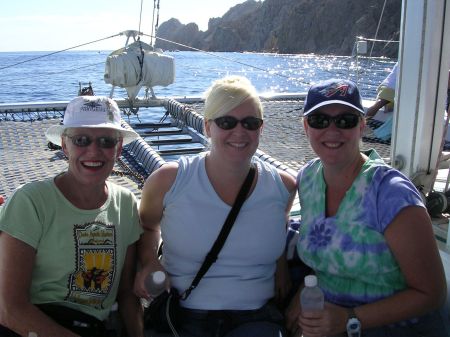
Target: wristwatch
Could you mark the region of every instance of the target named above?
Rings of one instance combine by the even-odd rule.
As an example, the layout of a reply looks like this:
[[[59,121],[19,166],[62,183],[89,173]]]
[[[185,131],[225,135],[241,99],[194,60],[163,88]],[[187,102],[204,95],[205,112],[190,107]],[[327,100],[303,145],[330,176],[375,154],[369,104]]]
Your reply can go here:
[[[355,313],[354,309],[353,308],[349,308],[347,309],[348,313],[348,319],[346,327],[347,331],[347,336],[350,337],[360,337],[361,335],[361,324]]]

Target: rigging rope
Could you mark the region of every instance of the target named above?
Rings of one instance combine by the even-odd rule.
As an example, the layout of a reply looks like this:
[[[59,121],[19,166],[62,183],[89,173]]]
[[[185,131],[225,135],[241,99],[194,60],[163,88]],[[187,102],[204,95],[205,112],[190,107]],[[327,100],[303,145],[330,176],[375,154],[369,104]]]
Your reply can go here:
[[[141,28],[142,12],[143,4],[143,0],[141,0],[140,12],[139,21],[139,27],[138,31],[139,33],[141,32]]]
[[[156,36],[157,32],[159,25],[159,16],[160,4],[160,0],[158,0],[157,5],[157,20],[155,26],[155,34]]]
[[[137,57],[139,64],[140,68],[139,77],[135,85],[138,85],[140,81],[141,82],[143,75],[144,56],[145,54],[142,45],[142,41],[141,43],[140,39],[138,40],[140,51],[140,55],[137,56]]]
[[[398,43],[401,41],[397,40],[388,40],[378,39],[374,39],[359,37],[359,40],[365,41],[376,42],[383,42],[392,43],[390,42]]]
[[[76,67],[64,70],[51,72],[45,73],[46,76],[55,75],[64,73],[68,72],[72,72],[75,70],[84,69],[82,68],[87,68],[100,65],[104,65],[105,64],[104,60],[103,62],[95,63],[82,66],[78,67]],[[42,78],[43,75],[41,73],[35,72],[26,76],[28,77],[26,78],[33,78],[38,77]]]
[[[371,50],[369,56],[370,58],[372,55],[372,54],[375,42],[377,38],[378,33],[381,22],[384,12],[387,0],[385,0],[383,5],[382,10],[378,23],[375,34],[374,39],[373,38],[374,42],[372,44]]]
[[[2,67],[0,67],[0,71],[1,70],[9,68],[25,63],[29,62],[46,57],[60,53],[66,51],[91,44],[122,35],[123,35],[123,32],[119,33],[111,36],[99,39],[89,42],[78,45],[61,50],[53,52],[33,58],[26,60]]]
[[[154,4],[152,18],[152,26],[150,38],[151,38],[150,43],[151,46],[154,47],[153,38],[153,37],[157,35],[157,32],[159,24],[159,19],[160,1],[158,0],[154,0]],[[156,13],[156,25],[155,22],[155,11]]]
[[[151,33],[151,37],[150,44],[153,48],[154,46],[153,42],[154,28],[155,13],[156,7],[156,0],[154,0],[154,3],[152,15],[152,20]],[[156,36],[156,33],[155,34]]]

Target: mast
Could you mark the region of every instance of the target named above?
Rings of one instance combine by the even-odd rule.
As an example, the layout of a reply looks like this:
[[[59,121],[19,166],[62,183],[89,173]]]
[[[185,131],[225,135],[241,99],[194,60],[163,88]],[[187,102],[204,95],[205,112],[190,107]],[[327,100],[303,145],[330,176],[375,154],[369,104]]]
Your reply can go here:
[[[444,130],[444,107],[447,91],[448,71],[450,67],[450,6],[450,0],[404,0],[402,4],[402,14],[400,36],[399,63],[399,72],[396,90],[396,96],[392,136],[391,159],[394,166],[399,169],[412,180],[415,185],[426,195],[431,189],[434,182],[441,154],[441,147]]]
[[[151,42],[150,44],[153,48],[156,42],[156,37],[159,24],[159,14],[160,4],[160,0],[154,0],[154,4],[153,11],[152,19],[151,38]],[[156,24],[155,21],[155,13],[156,15]]]

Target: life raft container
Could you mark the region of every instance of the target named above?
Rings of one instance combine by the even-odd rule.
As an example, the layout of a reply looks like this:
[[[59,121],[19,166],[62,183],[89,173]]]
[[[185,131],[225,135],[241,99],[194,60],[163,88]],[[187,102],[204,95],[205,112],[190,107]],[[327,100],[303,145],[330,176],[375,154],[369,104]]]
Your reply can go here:
[[[155,86],[167,86],[173,83],[175,79],[175,71],[174,58],[161,52],[154,51],[150,45],[140,41],[136,41],[126,47],[117,50],[111,53],[107,58],[105,66],[104,80],[106,83],[126,89],[129,99],[134,100],[142,87],[147,87],[151,89]]]

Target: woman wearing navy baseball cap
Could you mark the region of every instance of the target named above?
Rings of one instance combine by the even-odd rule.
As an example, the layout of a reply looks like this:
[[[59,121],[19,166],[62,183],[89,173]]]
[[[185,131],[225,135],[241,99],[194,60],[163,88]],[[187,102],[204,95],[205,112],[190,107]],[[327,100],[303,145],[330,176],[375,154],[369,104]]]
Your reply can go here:
[[[292,300],[288,310],[288,328],[294,331],[299,328],[305,337],[316,336],[332,336],[347,332],[351,336],[447,336],[444,321],[438,310],[443,303],[446,291],[444,272],[433,233],[431,222],[419,193],[413,184],[403,174],[387,165],[373,149],[362,153],[359,146],[365,125],[364,112],[358,87],[349,80],[331,79],[311,86],[305,102],[303,124],[311,146],[319,158],[309,161],[300,171],[297,178],[300,199],[302,224],[297,249],[302,260],[314,270],[325,296],[325,307],[323,311],[301,312],[298,293]]]

